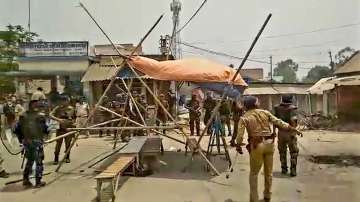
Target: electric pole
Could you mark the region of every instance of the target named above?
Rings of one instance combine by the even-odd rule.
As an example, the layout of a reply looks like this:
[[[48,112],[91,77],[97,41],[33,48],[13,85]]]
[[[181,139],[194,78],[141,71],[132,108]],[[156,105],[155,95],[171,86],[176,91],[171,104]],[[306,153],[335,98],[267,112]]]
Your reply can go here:
[[[31,18],[31,0],[28,0],[28,29],[29,33],[31,30],[30,26]]]
[[[335,70],[335,66],[334,68],[335,65],[333,61],[332,54],[332,52],[331,51],[327,52],[329,53],[330,61],[331,72],[334,72]]]
[[[272,84],[273,80],[273,75],[272,62],[272,56],[269,57],[270,61],[270,81]]]
[[[180,40],[180,33],[178,32],[180,23],[180,19],[179,14],[181,10],[182,5],[180,1],[181,0],[173,0],[171,4],[170,5],[170,9],[173,13],[172,19],[173,21],[173,27],[175,30],[172,43],[172,53],[176,59],[180,59],[182,55],[181,51]]]

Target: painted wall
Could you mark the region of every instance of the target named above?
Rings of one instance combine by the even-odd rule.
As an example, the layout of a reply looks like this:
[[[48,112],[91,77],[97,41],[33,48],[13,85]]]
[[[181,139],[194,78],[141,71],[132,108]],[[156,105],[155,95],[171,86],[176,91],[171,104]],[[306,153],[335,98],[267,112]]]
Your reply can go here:
[[[82,60],[78,60],[62,61],[56,60],[58,61],[45,61],[41,60],[33,61],[19,61],[19,70],[22,71],[44,71],[49,72],[54,71],[63,71],[71,73],[72,72],[78,72],[83,71],[85,72],[88,67],[88,61],[89,60],[86,59]]]

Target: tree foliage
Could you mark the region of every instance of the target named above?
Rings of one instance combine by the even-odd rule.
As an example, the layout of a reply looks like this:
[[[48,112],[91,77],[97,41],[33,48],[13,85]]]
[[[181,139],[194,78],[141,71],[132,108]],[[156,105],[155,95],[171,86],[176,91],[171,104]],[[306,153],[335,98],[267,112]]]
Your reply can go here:
[[[298,70],[298,64],[296,63],[291,59],[287,59],[287,60],[279,62],[274,69],[274,76],[281,76],[283,77],[282,82],[289,83],[297,82],[297,77],[296,73]]]
[[[5,31],[0,31],[0,72],[14,71],[18,70],[18,65],[15,61],[15,59],[19,54],[18,48],[20,43],[33,41],[39,35],[35,33],[27,31],[20,25],[7,25]],[[5,76],[0,76],[0,89],[1,93],[12,93],[16,90],[13,82],[13,79]]]
[[[356,50],[350,47],[346,47],[342,49],[335,55],[335,61],[336,65],[340,65],[347,61],[354,53],[355,51]]]
[[[307,76],[302,80],[305,82],[315,82],[321,79],[322,78],[330,76],[332,73],[331,69],[327,66],[323,66],[317,65],[311,69],[308,73]]]

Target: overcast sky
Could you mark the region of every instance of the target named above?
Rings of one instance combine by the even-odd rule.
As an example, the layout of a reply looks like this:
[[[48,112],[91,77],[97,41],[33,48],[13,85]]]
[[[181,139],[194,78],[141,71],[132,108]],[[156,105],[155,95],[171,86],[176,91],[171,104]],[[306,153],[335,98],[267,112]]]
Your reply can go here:
[[[360,0],[305,0],[299,1],[285,0],[209,0],[200,12],[181,33],[182,41],[204,48],[227,53],[236,56],[243,57],[251,42],[268,14],[272,12],[273,16],[250,57],[263,61],[269,61],[269,56],[272,55],[274,64],[290,57],[300,64],[299,77],[303,77],[309,68],[317,64],[328,65],[329,61],[328,51],[336,52],[347,45],[360,50]],[[83,0],[83,2],[114,41],[118,43],[137,43],[159,16],[164,13],[164,18],[142,47],[146,53],[159,53],[158,45],[159,35],[170,34],[172,29],[172,14],[170,10],[170,0]],[[71,0],[31,0],[31,31],[37,32],[44,41],[88,40],[91,45],[108,43],[108,42],[81,8],[76,7],[79,1]],[[0,28],[8,24],[20,24],[26,27],[28,18],[27,6],[27,0],[1,0],[0,15]],[[199,56],[210,58],[225,64],[234,63],[237,67],[241,61],[225,57],[213,55],[183,46],[184,57]],[[182,26],[202,2],[202,0],[182,0],[182,8],[180,22]],[[265,71],[269,71],[269,65],[252,62],[247,62],[245,68],[262,67]]]

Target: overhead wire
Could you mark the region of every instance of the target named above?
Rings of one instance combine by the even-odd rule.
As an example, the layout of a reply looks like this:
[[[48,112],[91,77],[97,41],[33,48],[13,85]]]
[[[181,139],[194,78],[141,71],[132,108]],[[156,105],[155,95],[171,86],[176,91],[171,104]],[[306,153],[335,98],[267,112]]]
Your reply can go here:
[[[177,31],[176,33],[178,33],[182,31],[194,18],[199,12],[203,7],[207,1],[208,0],[204,0],[200,6],[195,12],[183,26],[178,30]]]
[[[284,34],[280,34],[264,36],[260,37],[261,38],[265,38],[270,39],[286,37],[297,36],[310,34],[314,33],[318,33],[335,30],[353,27],[358,26],[360,25],[360,22],[356,22],[358,23],[353,23],[347,24],[331,27],[325,28],[321,28],[313,30],[301,32],[288,33]],[[227,43],[242,42],[246,42],[250,40],[244,39],[242,40],[224,41],[220,41],[217,42],[215,41],[211,43]],[[196,41],[198,42],[193,42],[189,44],[197,44],[201,43],[203,44],[207,42],[201,41]]]
[[[225,53],[213,50],[203,48],[191,45],[184,42],[181,42],[180,44],[191,48],[199,50],[210,53],[216,55],[218,55],[231,58],[241,60],[245,59],[244,58],[236,56],[235,56]],[[246,59],[249,61],[261,63],[267,64],[271,64],[269,62],[265,61],[250,59]]]

